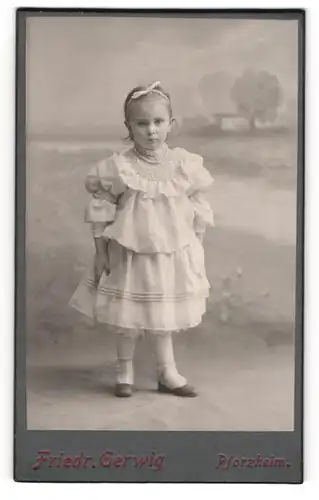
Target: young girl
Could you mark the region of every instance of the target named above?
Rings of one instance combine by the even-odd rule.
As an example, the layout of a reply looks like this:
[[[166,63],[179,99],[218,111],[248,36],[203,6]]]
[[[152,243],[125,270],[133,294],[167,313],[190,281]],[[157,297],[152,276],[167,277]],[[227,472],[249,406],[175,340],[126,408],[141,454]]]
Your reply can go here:
[[[172,342],[172,334],[199,325],[206,308],[206,302],[209,292],[209,284],[206,277],[202,241],[206,225],[213,225],[213,214],[204,194],[211,186],[213,179],[205,168],[201,157],[180,148],[169,149],[166,141],[174,120],[170,97],[163,89],[158,81],[146,87],[136,87],[127,96],[124,106],[125,124],[134,146],[121,153],[117,153],[93,166],[86,179],[86,188],[92,197],[86,209],[85,221],[91,223],[95,246],[94,263],[72,297],[71,305],[83,313],[104,322],[117,327],[117,354],[115,396],[127,397],[132,395],[134,383],[133,362],[134,349],[137,337],[145,331],[154,338],[156,350],[158,385],[158,391],[184,397],[192,397],[197,395],[195,390],[178,371],[175,363]]]

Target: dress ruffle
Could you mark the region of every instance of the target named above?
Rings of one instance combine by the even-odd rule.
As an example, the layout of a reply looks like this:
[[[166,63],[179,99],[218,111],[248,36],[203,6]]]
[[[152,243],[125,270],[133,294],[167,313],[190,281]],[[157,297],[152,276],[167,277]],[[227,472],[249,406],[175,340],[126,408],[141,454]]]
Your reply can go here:
[[[121,246],[115,241],[110,242],[109,251],[111,266],[111,272],[109,276],[103,275],[98,286],[94,283],[93,274],[93,266],[89,268],[83,279],[72,297],[70,304],[85,315],[95,318],[100,322],[104,322],[124,328],[133,329],[145,329],[155,331],[172,331],[185,329],[198,325],[206,308],[206,299],[208,295],[210,286],[205,273],[204,252],[199,240],[195,239],[193,244],[175,254],[165,254],[147,255],[137,254]]]
[[[86,207],[84,217],[84,221],[93,223],[110,222],[114,221],[116,213],[116,204],[112,203],[106,199],[96,197],[92,197],[89,204]]]
[[[190,153],[182,148],[176,148],[170,151],[170,155],[167,160],[167,169],[171,172],[166,180],[157,179],[152,180],[144,176],[134,167],[133,154],[130,150],[124,154],[115,153],[110,157],[101,161],[91,169],[86,179],[86,189],[91,193],[97,194],[102,191],[108,191],[115,197],[125,191],[125,187],[137,191],[141,192],[151,198],[162,197],[162,196],[171,197],[181,196],[181,194],[185,194],[189,195],[196,191],[207,191],[213,183],[213,179],[209,173],[204,167],[202,157],[196,154]]]
[[[172,177],[165,180],[152,180],[142,176],[134,167],[129,159],[121,155],[113,157],[118,169],[118,173],[123,183],[129,188],[137,192],[143,193],[145,197],[153,199],[163,198],[163,196],[167,198],[174,197],[179,197],[185,194],[191,187],[190,179],[186,176],[184,171],[178,163],[172,163],[167,167],[172,169]]]
[[[175,252],[189,244],[194,236],[194,231],[203,232],[207,224],[213,225],[213,214],[204,194],[212,186],[213,180],[209,173],[203,166],[203,159],[198,155],[192,154],[181,148],[174,148],[170,153],[163,167],[165,171],[153,170],[160,176],[156,180],[143,176],[134,163],[134,156],[131,150],[123,154],[116,153],[93,168],[87,177],[86,184],[87,190],[93,195],[86,211],[86,221],[97,223],[115,221],[104,229],[103,236],[118,241],[121,245],[138,253],[168,253]],[[150,168],[156,169],[160,167],[155,166]]]
[[[113,239],[119,242],[121,245],[138,253],[172,253],[189,244],[194,238],[194,212],[192,204],[187,197],[155,199],[145,198],[141,192],[132,192],[124,195],[119,205],[116,215],[115,221],[111,225],[107,226],[103,234],[107,238]]]
[[[80,312],[100,323],[105,323],[119,329],[130,331],[147,331],[154,335],[166,332],[177,332],[195,327],[201,323],[202,317],[206,311],[206,303],[207,297],[203,296],[186,297],[183,301],[174,303],[164,302],[150,302],[146,304],[141,302],[133,302],[125,298],[108,296],[97,294],[95,290],[91,289],[82,289],[78,291],[77,297],[72,299],[71,305]],[[122,330],[117,333],[123,333]]]

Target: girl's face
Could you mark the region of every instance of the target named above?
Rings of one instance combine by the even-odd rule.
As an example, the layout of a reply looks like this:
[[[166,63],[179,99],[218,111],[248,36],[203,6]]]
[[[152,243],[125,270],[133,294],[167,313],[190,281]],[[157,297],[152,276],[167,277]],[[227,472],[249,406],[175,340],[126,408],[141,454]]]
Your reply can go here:
[[[129,114],[129,120],[126,124],[130,130],[135,144],[149,150],[155,150],[161,147],[165,142],[173,121],[170,114],[169,103],[163,98],[159,96],[149,95],[132,102],[130,105]]]

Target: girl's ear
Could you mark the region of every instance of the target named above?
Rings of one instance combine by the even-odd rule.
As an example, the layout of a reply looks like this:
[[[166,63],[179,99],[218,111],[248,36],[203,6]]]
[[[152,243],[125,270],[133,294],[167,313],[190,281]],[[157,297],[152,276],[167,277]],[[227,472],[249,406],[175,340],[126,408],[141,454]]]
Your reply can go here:
[[[178,123],[176,118],[174,117],[172,117],[170,123],[170,133],[171,133],[175,136],[177,134],[178,130]]]
[[[132,139],[132,134],[131,129],[129,125],[128,120],[127,122],[125,119],[124,124],[127,129],[129,134],[129,138]]]
[[[124,123],[125,127],[126,127],[128,132],[128,136],[123,140],[127,141],[132,141],[133,139],[132,132],[130,127],[127,121],[125,119]]]

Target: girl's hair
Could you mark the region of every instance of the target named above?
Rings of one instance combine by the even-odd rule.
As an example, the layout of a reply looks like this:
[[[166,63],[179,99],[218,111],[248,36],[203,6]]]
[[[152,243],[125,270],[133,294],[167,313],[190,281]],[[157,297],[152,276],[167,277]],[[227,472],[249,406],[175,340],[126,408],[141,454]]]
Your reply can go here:
[[[137,86],[132,89],[128,94],[125,100],[124,105],[124,115],[126,127],[128,128],[129,135],[124,140],[133,140],[132,134],[130,129],[128,125],[129,119],[129,112],[130,104],[135,101],[144,97],[152,93],[159,95],[163,94],[163,96],[167,101],[170,117],[173,115],[172,110],[171,98],[169,94],[168,94],[159,83],[155,85],[152,85],[150,90],[148,90],[150,86]],[[138,93],[141,92],[140,96],[133,98],[134,94]]]

